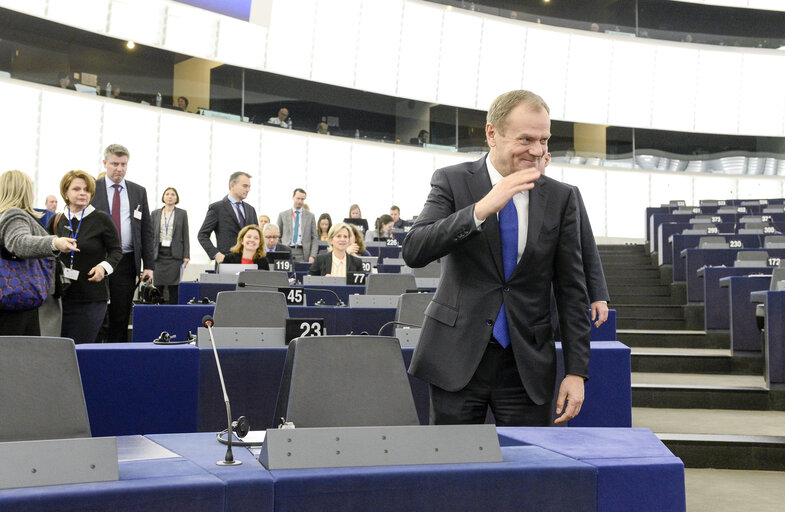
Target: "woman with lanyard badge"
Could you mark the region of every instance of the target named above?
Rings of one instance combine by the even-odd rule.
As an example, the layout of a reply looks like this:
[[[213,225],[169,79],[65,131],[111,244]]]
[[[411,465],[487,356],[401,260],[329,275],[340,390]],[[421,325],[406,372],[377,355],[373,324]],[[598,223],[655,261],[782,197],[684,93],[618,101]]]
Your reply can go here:
[[[49,222],[48,231],[59,236],[69,236],[77,240],[79,252],[62,252],[59,257],[64,267],[63,273],[69,284],[62,293],[63,320],[61,336],[73,339],[75,343],[94,342],[104,319],[109,297],[104,278],[111,273],[122,257],[119,235],[110,216],[90,205],[95,192],[95,182],[92,176],[81,170],[73,170],[66,173],[60,184],[60,191],[66,205],[65,212],[57,215]]]
[[[154,254],[155,262],[154,285],[163,291],[168,304],[178,304],[178,287],[181,275],[181,270],[189,263],[190,253],[188,219],[186,210],[175,207],[179,202],[179,195],[176,189],[172,187],[167,187],[162,196],[163,207],[151,213],[154,236]]]

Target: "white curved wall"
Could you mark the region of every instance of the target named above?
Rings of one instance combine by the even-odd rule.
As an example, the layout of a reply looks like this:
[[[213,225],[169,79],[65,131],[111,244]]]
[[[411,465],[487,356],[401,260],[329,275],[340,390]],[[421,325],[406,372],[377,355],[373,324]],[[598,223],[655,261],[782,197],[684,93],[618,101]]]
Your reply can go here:
[[[0,77],[0,111],[4,114],[0,129],[0,138],[4,143],[0,156],[0,171],[17,168],[35,177],[37,204],[42,205],[47,194],[57,194],[60,177],[69,169],[82,169],[95,175],[101,171],[102,149],[110,143],[122,143],[131,150],[128,178],[147,187],[151,208],[160,204],[160,196],[167,186],[175,186],[181,194],[181,206],[189,211],[193,262],[206,262],[207,258],[196,242],[196,234],[209,204],[227,194],[229,173],[242,169],[253,176],[249,202],[275,220],[277,213],[291,206],[292,189],[303,186],[309,193],[307,201],[314,213],[330,212],[334,219],[346,217],[350,203],[358,203],[369,220],[385,213],[391,204],[399,204],[406,219],[419,213],[428,194],[431,174],[436,168],[478,158],[474,155],[436,151],[231,122],[73,92]],[[547,169],[550,176],[580,186],[597,237],[644,238],[644,208],[674,199],[685,199],[690,205],[707,198],[771,198],[785,195],[783,178],[763,176],[736,176],[613,169],[562,164]]]
[[[696,45],[591,33],[510,20],[415,0],[271,0],[270,27],[262,27],[166,0],[0,0],[3,6],[100,33],[234,65],[400,97],[484,110],[497,94],[513,88],[528,88],[542,95],[552,108],[552,118],[568,121],[681,131],[785,137],[785,54],[774,50]]]

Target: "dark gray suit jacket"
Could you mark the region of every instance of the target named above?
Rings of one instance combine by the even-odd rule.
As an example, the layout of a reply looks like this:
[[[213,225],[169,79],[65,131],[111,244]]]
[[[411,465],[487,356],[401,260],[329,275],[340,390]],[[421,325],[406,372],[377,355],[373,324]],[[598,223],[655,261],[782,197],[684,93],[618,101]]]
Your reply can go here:
[[[129,205],[131,212],[131,222],[135,265],[137,274],[141,273],[142,269],[154,270],[154,248],[152,224],[148,206],[147,195],[145,188],[126,179],[127,192],[129,200]],[[97,209],[105,212],[111,216],[107,195],[105,177],[96,181],[96,188],[95,195],[91,204]],[[136,219],[132,214],[138,208],[142,213],[141,220]]]
[[[598,250],[586,209],[581,194],[577,187],[573,187],[576,191],[579,209],[580,219],[580,235],[584,270],[590,302],[604,301],[609,302],[610,298]]]
[[[222,200],[212,203],[209,207],[203,223],[198,233],[198,241],[212,260],[219,251],[226,256],[230,251],[231,247],[236,244],[238,232],[245,226],[239,223],[236,212],[231,202],[226,195]],[[254,207],[243,201],[245,216],[245,225],[257,224],[258,218]],[[215,232],[217,247],[211,242],[210,235]]]
[[[177,259],[190,259],[190,251],[189,230],[187,212],[188,211],[175,207],[173,224],[169,229],[173,229],[172,234],[172,243],[171,248],[173,257]],[[163,208],[152,211],[151,215],[154,238],[154,255],[157,260],[160,241],[160,225]]]
[[[507,282],[504,278],[501,251],[501,239],[497,215],[490,215],[478,229],[474,221],[474,206],[491,188],[484,155],[480,160],[436,170],[431,181],[432,188],[423,210],[405,239],[402,254],[408,266],[419,267],[442,257],[442,278],[433,299],[426,309],[423,329],[410,366],[410,373],[445,390],[455,391],[464,387],[474,374],[492,336],[493,324],[503,301],[507,311],[511,342],[521,380],[528,394],[535,403],[542,404],[551,400],[555,389],[556,356],[551,323],[550,296],[553,287],[560,312],[565,370],[569,374],[587,377],[590,346],[589,306],[581,255],[576,194],[573,188],[544,176],[540,177],[529,194],[529,213],[527,243],[521,259]]]

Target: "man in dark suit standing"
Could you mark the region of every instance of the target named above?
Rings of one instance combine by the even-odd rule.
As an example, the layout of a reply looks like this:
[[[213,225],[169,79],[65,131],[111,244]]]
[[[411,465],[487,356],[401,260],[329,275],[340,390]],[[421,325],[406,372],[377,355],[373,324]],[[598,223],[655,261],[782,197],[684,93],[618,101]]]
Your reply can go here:
[[[482,423],[490,406],[498,425],[548,425],[551,421],[551,405],[556,383],[556,356],[551,323],[550,296],[553,287],[560,315],[564,361],[566,377],[560,383],[556,406],[557,424],[577,416],[584,398],[584,381],[588,376],[590,341],[589,305],[581,255],[579,215],[575,189],[543,175],[550,131],[549,109],[542,98],[528,91],[511,91],[495,99],[487,114],[486,135],[491,152],[477,161],[436,170],[431,181],[431,190],[423,210],[407,236],[403,246],[403,258],[410,267],[421,267],[441,257],[443,275],[433,300],[426,309],[424,325],[409,371],[431,385],[431,422],[438,424]]]
[[[145,188],[125,179],[130,155],[128,149],[119,144],[112,144],[105,149],[103,163],[106,174],[105,178],[97,179],[95,196],[92,203],[95,208],[109,214],[120,234],[123,255],[117,267],[108,278],[110,301],[107,312],[108,320],[108,329],[106,333],[106,341],[115,342],[126,342],[132,302],[138,276],[147,281],[153,279],[154,261],[154,252],[153,231]]]
[[[203,223],[198,233],[198,241],[207,253],[209,257],[217,263],[221,263],[230,250],[237,242],[237,236],[241,229],[247,225],[255,224],[258,218],[254,207],[244,202],[250,190],[250,174],[241,171],[232,173],[229,182],[229,194],[219,201],[212,203],[209,207]],[[216,245],[212,243],[210,236],[215,231]]]

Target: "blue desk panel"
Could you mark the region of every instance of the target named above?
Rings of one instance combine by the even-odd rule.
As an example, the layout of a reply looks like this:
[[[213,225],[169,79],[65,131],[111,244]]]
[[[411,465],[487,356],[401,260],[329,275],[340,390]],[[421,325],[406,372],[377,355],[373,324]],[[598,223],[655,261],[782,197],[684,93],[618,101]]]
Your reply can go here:
[[[149,439],[188,460],[206,472],[222,481],[225,487],[225,504],[222,510],[244,512],[250,511],[269,512],[274,511],[274,488],[272,476],[258,461],[248,449],[240,447],[233,447],[233,459],[243,461],[242,465],[229,467],[216,465],[216,461],[225,459],[226,447],[217,442],[215,433],[191,434],[158,434],[145,436]]]
[[[764,354],[765,360],[765,376],[767,385],[785,383],[785,290],[773,291],[754,292],[750,294],[753,302],[764,304],[765,312]]]
[[[666,244],[665,250],[669,250],[669,255],[663,263],[673,263],[674,267],[674,275],[677,271],[680,275],[684,271],[682,267],[687,263],[680,256],[685,249],[698,247],[700,238],[707,236],[717,237],[721,237],[728,241],[739,241],[745,249],[760,249],[763,245],[763,238],[767,235],[751,234],[734,234],[721,231],[717,234],[707,235],[690,235],[674,234],[672,238],[672,242]]]
[[[685,511],[686,507],[683,462],[669,451],[665,445],[648,429],[589,428],[585,429],[567,428],[497,428],[503,444],[522,442],[541,447],[597,467],[597,502],[599,511],[626,512],[630,511],[643,512]]]
[[[680,278],[676,276],[674,264],[674,281],[686,281],[687,287],[687,296],[688,302],[702,302],[703,286],[697,274],[698,269],[707,266],[732,266],[738,251],[755,251],[761,249],[704,249],[692,248],[686,249],[681,253],[686,261],[684,277]],[[785,258],[785,249],[766,249],[769,257]]]
[[[120,462],[120,481],[0,491],[0,510],[12,512],[97,510],[128,511],[208,511],[212,512],[341,510],[346,511],[433,511],[458,510],[591,511],[681,512],[685,510],[683,465],[646,429],[574,428],[498,428],[503,462],[489,463],[308,469],[267,471],[246,448],[235,447],[234,456],[244,464],[233,467],[217,467],[214,462],[223,458],[226,448],[216,441],[213,433],[152,435],[146,437],[177,454],[178,458]]]
[[[86,511],[155,512],[214,512],[224,510],[225,495],[223,482],[215,476],[209,474],[190,461],[183,459],[158,459],[154,460],[124,461],[119,462],[119,481],[0,490],[0,509],[4,512],[80,512]]]
[[[158,337],[163,330],[177,336],[174,341],[185,340],[189,331],[195,334],[200,326],[203,316],[214,312],[214,305],[136,305],[133,309],[133,321],[132,342],[150,342]],[[384,324],[394,320],[395,308],[372,308],[352,309],[348,307],[320,306],[288,306],[289,318],[323,318],[326,332],[337,335],[366,333],[375,335]],[[384,334],[391,335],[395,326],[386,328]]]
[[[678,249],[675,248],[676,239],[671,239],[672,236],[681,235],[682,231],[686,229],[700,228],[701,224],[693,224],[686,222],[672,222],[670,223],[664,223],[659,226],[657,235],[658,245],[662,249],[658,251],[658,264],[660,265],[673,263],[675,257],[677,258],[681,251],[687,247],[697,247],[697,241],[693,244],[685,246],[683,242],[678,244]],[[710,235],[713,236],[720,236],[720,234],[736,233],[737,225],[735,222],[712,223],[718,230],[718,235]],[[706,235],[684,235],[687,236],[708,236]]]
[[[423,511],[437,512],[475,510],[552,512],[597,510],[597,471],[593,466],[536,446],[510,446],[502,448],[503,462],[489,463],[281,470],[271,471],[275,484],[275,510],[304,512],[343,511],[372,511],[376,512]]]
[[[93,435],[127,435],[222,430],[225,426],[225,409],[212,351],[188,345],[162,346],[144,343],[88,344],[77,346],[77,354]],[[234,416],[246,415],[255,429],[271,427],[286,354],[286,348],[226,349],[219,351]],[[620,342],[592,342],[589,380],[586,385],[586,399],[580,415],[569,423],[573,426],[602,426],[627,427],[631,425],[630,350]],[[429,405],[428,385],[410,375],[412,391],[420,421],[427,424]],[[405,348],[402,355],[404,364],[408,367],[413,349]],[[557,344],[558,365],[561,369],[561,345]],[[558,382],[564,373],[560,370]]]
[[[757,326],[756,313],[756,305],[750,301],[750,294],[755,291],[761,291],[768,290],[771,281],[771,277],[732,276],[721,280],[729,285],[727,289],[730,306],[730,324],[731,346],[732,352],[739,351],[749,351],[762,352],[763,336]]]
[[[197,411],[199,368],[199,349],[190,345],[161,346],[152,344],[130,343],[108,343],[104,344],[80,344],[75,347],[93,436],[107,436],[154,433],[191,432],[197,429]]]
[[[703,288],[703,293],[693,298],[692,302],[704,302],[704,325],[706,330],[730,330],[730,310],[727,289],[721,286],[720,281],[724,278],[732,276],[743,276],[762,273],[770,275],[773,267],[704,267],[698,271],[699,281],[702,280]]]

